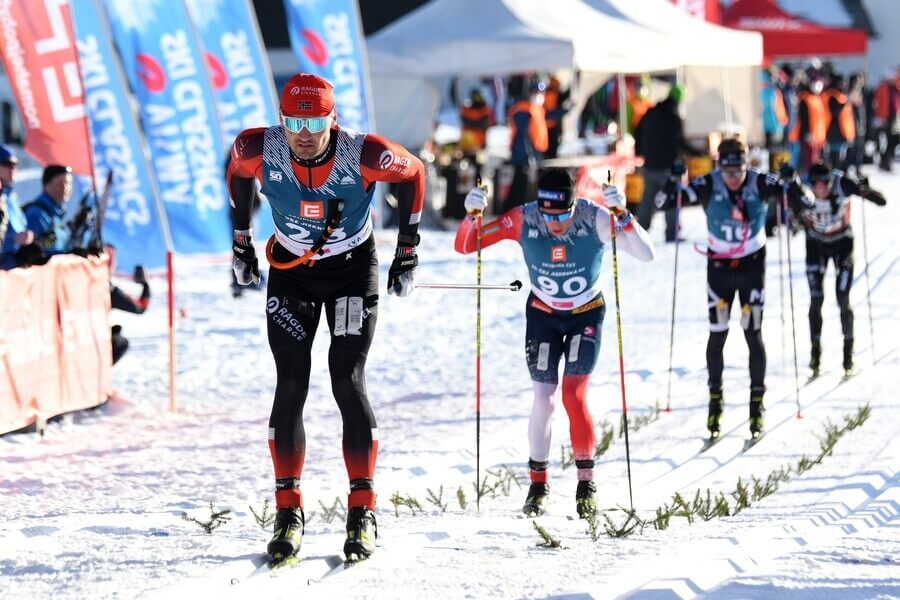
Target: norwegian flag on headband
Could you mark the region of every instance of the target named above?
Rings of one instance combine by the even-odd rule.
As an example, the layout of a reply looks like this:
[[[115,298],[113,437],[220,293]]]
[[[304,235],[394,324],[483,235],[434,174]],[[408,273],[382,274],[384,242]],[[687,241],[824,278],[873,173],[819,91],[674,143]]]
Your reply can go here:
[[[42,164],[60,164],[69,166],[78,175],[91,175],[91,148],[69,6],[67,1],[35,2],[31,0],[4,0],[0,5],[0,51],[25,129],[25,150]]]

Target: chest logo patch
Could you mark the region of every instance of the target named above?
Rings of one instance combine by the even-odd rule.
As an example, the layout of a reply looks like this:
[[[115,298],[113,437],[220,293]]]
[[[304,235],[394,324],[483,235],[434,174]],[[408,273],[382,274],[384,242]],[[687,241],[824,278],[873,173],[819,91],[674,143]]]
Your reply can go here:
[[[560,262],[566,262],[567,258],[567,253],[565,245],[557,245],[551,247],[551,262],[555,263]]]
[[[283,173],[280,171],[274,171],[274,170],[269,172],[269,180],[271,181],[278,182],[282,182],[283,177]]]
[[[300,205],[300,216],[304,218],[313,219],[322,219],[325,217],[324,210],[324,202],[322,201],[301,200]]]

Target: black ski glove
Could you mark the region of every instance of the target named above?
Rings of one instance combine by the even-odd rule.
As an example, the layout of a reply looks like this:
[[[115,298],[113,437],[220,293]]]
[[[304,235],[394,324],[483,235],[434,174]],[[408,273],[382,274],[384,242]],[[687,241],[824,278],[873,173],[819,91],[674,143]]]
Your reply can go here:
[[[260,283],[260,276],[258,262],[252,240],[252,232],[249,230],[234,230],[233,239],[233,260],[232,265],[237,283],[243,286]]]
[[[415,275],[417,271],[418,259],[415,245],[402,242],[398,242],[395,252],[395,257],[388,272],[387,293],[403,297],[408,296],[413,292]]]
[[[783,162],[779,168],[779,174],[781,179],[785,182],[789,182],[793,180],[795,172],[792,166],[788,162]]]

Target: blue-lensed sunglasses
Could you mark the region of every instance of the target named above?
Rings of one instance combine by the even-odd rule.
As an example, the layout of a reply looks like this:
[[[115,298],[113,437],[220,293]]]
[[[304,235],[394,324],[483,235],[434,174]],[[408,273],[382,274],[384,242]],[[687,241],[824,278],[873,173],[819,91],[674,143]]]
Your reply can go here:
[[[299,133],[305,127],[309,132],[314,134],[323,131],[326,127],[328,123],[328,117],[303,118],[286,116],[282,115],[281,119],[284,126],[290,131],[294,133]]]
[[[564,213],[554,214],[549,214],[541,211],[541,215],[545,222],[550,222],[556,221],[559,222],[564,222],[570,219],[573,215],[574,211],[570,210]]]

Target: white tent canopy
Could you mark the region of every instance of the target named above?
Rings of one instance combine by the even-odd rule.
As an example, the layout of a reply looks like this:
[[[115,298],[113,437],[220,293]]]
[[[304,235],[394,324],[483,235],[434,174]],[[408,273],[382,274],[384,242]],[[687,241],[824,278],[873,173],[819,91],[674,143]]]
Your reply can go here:
[[[421,77],[500,75],[538,70],[578,69],[582,72],[585,91],[590,91],[611,74],[668,71],[686,65],[758,65],[762,58],[762,40],[759,34],[734,31],[704,23],[685,14],[664,0],[553,0],[433,0],[367,39],[368,56],[373,79]],[[380,130],[388,136],[393,128],[392,122],[383,120],[376,98],[376,117]]]
[[[474,76],[515,73],[525,70],[551,70],[571,66],[573,59],[573,45],[565,36],[550,35],[523,22],[516,13],[517,4],[539,4],[517,0],[434,0],[395,22],[366,40],[371,73],[375,75],[411,75],[427,77],[450,76]]]

